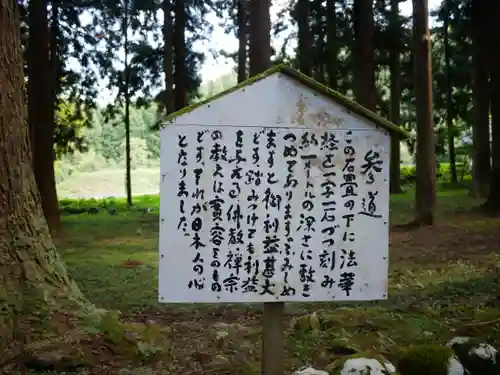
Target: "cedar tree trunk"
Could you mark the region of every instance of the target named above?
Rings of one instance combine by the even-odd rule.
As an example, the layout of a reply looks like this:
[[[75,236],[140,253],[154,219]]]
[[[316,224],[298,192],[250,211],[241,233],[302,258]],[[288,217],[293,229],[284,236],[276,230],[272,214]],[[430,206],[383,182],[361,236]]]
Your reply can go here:
[[[376,111],[376,98],[374,48],[374,34],[375,32],[373,14],[373,0],[354,0],[353,10],[354,8],[354,34],[355,38],[354,45],[354,64],[355,68],[354,77],[354,91],[357,102],[363,106],[373,111]]]
[[[298,28],[298,52],[299,70],[304,74],[308,76],[312,76],[312,68],[313,64],[312,57],[312,37],[310,27],[310,5],[309,0],[298,0],[295,9]]]
[[[454,185],[458,183],[456,164],[456,155],[454,143],[454,128],[453,126],[454,112],[452,92],[452,82],[451,78],[452,72],[450,58],[449,27],[450,21],[450,7],[449,0],[445,0],[445,18],[443,28],[444,26],[444,44],[445,64],[446,86],[446,112],[447,134],[448,148],[451,177],[451,181]]]
[[[415,78],[417,130],[416,161],[416,224],[423,225],[432,225],[435,219],[436,191],[436,173],[435,140],[432,111],[432,86],[431,45],[428,21],[428,0],[413,0],[413,47]]]
[[[491,170],[491,183],[488,198],[485,204],[485,208],[489,211],[495,213],[500,212],[500,51],[497,47],[500,42],[500,4],[497,2],[492,2],[488,4],[489,8],[488,16],[484,22],[490,27],[488,34],[489,45],[491,56],[490,60],[491,83],[491,117],[492,121],[491,130],[492,159]]]
[[[401,61],[400,46],[401,26],[399,20],[399,0],[391,0],[390,27],[390,46],[389,57],[390,81],[391,121],[398,126],[400,122],[401,82]],[[401,193],[400,158],[400,138],[395,132],[391,137],[391,150],[390,173],[390,192],[393,194]]]
[[[249,63],[249,76],[251,77],[260,73],[269,68],[271,64],[271,47],[270,36],[271,32],[270,9],[270,0],[249,0],[248,4],[249,6],[250,36],[249,40],[250,44]]]
[[[248,36],[248,18],[245,0],[237,0],[237,7],[238,39],[239,45],[238,49],[237,82],[240,83],[247,79],[247,44]]]
[[[488,35],[487,24],[484,20],[487,15],[487,10],[484,3],[476,1],[472,3],[472,25],[471,29],[472,33],[473,63],[474,76],[473,89],[474,117],[473,128],[473,181],[472,194],[486,198],[488,195],[491,172],[490,131],[490,98],[489,75],[488,56],[490,48],[488,42]]]
[[[174,50],[174,62],[175,68],[174,72],[175,98],[175,109],[179,110],[187,106],[188,102],[187,74],[186,65],[186,61],[187,55],[185,35],[186,23],[186,9],[184,0],[174,0],[174,7],[175,19],[173,40]]]
[[[326,45],[328,62],[327,66],[328,76],[328,86],[334,90],[338,89],[337,71],[338,73],[338,55],[339,45],[337,37],[337,22],[335,0],[327,0],[326,4],[326,8],[327,46]]]
[[[39,328],[49,339],[51,317],[58,312],[68,312],[75,308],[82,312],[83,306],[90,306],[84,299],[77,286],[69,275],[54,246],[43,213],[33,171],[28,132],[28,128],[25,124],[25,110],[23,89],[24,79],[20,37],[20,23],[16,0],[0,0],[0,88],[0,169],[0,283],[1,287],[0,296],[0,365],[24,351],[31,340],[37,337]]]
[[[163,12],[164,16],[163,33],[164,44],[163,55],[163,63],[165,78],[165,103],[164,103],[167,115],[175,111],[175,105],[173,93],[173,31],[172,8],[172,4],[171,0],[163,0]]]
[[[54,117],[54,105],[52,87],[57,83],[53,81],[53,74],[50,59],[50,44],[47,5],[45,0],[29,0],[28,12],[29,36],[27,59],[28,63],[28,73],[29,77],[27,86],[28,100],[28,118],[31,136],[31,141],[33,157],[33,166],[37,185],[41,196],[44,215],[51,231],[56,233],[60,228],[60,215],[55,180],[55,174],[54,165],[55,157],[53,136],[55,128]]]

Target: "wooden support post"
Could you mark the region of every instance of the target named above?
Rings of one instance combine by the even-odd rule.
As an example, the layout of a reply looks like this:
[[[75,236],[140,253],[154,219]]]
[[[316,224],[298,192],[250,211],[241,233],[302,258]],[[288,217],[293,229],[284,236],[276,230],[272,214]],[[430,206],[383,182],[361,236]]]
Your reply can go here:
[[[262,375],[284,375],[284,302],[270,302],[268,303],[264,303],[262,344]]]

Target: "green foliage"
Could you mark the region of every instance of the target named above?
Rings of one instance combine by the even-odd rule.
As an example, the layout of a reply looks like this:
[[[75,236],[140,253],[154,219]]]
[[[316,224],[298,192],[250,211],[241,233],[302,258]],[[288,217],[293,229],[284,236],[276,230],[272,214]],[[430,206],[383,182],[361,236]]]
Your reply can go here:
[[[55,118],[54,146],[56,154],[58,158],[65,154],[70,154],[76,151],[82,152],[87,151],[82,134],[85,130],[85,127],[88,126],[88,121],[76,103],[65,101],[60,101],[56,107]]]
[[[125,163],[125,146],[124,141],[125,127],[121,119],[121,114],[117,114],[114,123],[106,122],[102,111],[95,110],[91,113],[92,117],[91,126],[78,128],[79,136],[85,140],[85,152],[77,150],[69,154],[63,152],[56,164],[56,182],[62,183],[79,173],[100,171],[106,169],[123,168]],[[153,105],[146,108],[132,107],[130,112],[132,169],[137,169],[157,166],[159,162],[160,144],[158,131],[151,130],[157,121],[157,107]]]
[[[403,187],[406,186],[406,187],[413,186],[415,182],[416,178],[416,165],[402,165],[400,169],[401,173],[401,182]],[[438,184],[447,184],[451,179],[450,164],[446,162],[442,162],[437,164],[436,169],[436,178]],[[458,162],[456,165],[459,177],[459,181],[463,184],[469,183],[472,179],[472,172],[470,164],[466,158],[465,162]]]

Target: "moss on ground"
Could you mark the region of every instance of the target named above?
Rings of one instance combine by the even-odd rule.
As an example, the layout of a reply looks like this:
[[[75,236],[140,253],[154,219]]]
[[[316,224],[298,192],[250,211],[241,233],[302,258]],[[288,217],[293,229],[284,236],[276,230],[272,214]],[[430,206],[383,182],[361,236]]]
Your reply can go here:
[[[306,364],[321,370],[339,358],[355,351],[381,354],[395,364],[399,355],[412,345],[440,344],[460,335],[472,336],[498,347],[500,342],[500,306],[491,291],[500,289],[499,251],[500,247],[500,219],[484,217],[470,212],[470,208],[479,205],[479,201],[472,199],[462,190],[440,193],[438,199],[438,225],[409,232],[392,232],[390,239],[390,270],[389,299],[385,301],[356,303],[329,303],[287,304],[286,369],[290,373]],[[145,214],[127,209],[123,199],[110,200],[77,201],[65,200],[64,205],[76,207],[90,207],[112,204],[118,208],[117,215],[100,214],[63,215],[63,235],[57,239],[58,248],[72,275],[87,298],[99,307],[121,311],[123,315],[115,317],[118,332],[128,331],[127,338],[139,337],[146,324],[154,326],[155,340],[142,339],[141,349],[136,345],[131,355],[120,352],[120,345],[113,344],[113,329],[98,326],[97,321],[87,324],[95,330],[89,333],[85,358],[87,365],[78,371],[83,374],[107,373],[140,374],[138,367],[145,374],[158,374],[162,372],[202,374],[213,372],[221,374],[260,374],[260,342],[261,306],[257,304],[247,305],[159,305],[157,301],[158,211]],[[409,193],[391,198],[391,223],[401,223],[411,218],[413,210],[413,195]],[[237,324],[249,329],[253,334],[229,334],[223,338],[212,333],[210,327],[218,323]],[[139,206],[157,208],[158,196],[135,198]],[[292,319],[303,320],[305,329],[295,329]],[[494,323],[486,325],[474,324],[482,321]],[[155,352],[156,345],[162,348],[161,352]]]

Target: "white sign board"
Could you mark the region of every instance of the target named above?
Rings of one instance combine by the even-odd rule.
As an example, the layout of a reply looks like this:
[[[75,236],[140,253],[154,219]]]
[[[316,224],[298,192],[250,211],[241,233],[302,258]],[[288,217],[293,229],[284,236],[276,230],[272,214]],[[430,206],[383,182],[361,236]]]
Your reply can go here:
[[[168,125],[162,132],[159,287],[160,302],[244,302],[373,300],[386,298],[388,266],[389,161],[387,135],[377,130],[335,130],[324,128],[309,129],[296,127],[250,127],[183,125]]]

